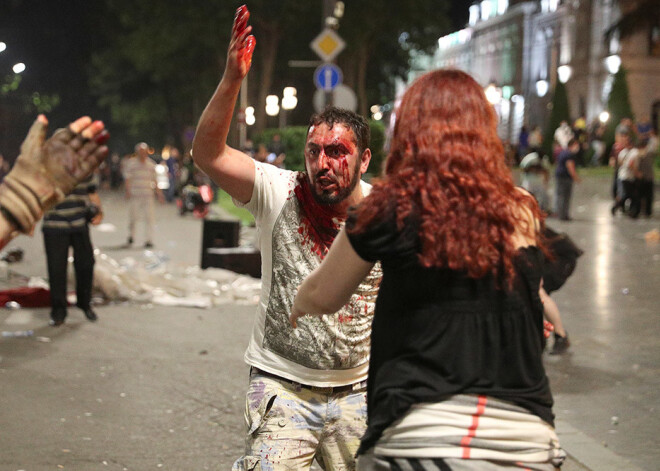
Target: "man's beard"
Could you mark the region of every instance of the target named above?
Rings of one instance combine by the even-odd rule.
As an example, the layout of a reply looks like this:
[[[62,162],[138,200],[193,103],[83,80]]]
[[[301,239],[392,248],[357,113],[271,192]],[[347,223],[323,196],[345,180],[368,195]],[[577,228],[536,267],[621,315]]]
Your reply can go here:
[[[354,174],[348,186],[342,188],[334,195],[327,193],[317,193],[315,182],[310,182],[311,192],[314,199],[318,204],[325,205],[334,205],[340,203],[350,196],[360,180],[360,175],[359,170],[361,162],[362,161],[358,160],[354,169]]]

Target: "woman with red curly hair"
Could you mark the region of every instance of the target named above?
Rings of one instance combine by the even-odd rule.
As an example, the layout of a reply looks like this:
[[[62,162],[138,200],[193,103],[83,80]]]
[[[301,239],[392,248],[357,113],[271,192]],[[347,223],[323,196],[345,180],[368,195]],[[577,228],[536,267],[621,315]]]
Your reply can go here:
[[[543,253],[539,246],[538,229],[542,215],[532,195],[515,188],[504,158],[503,146],[496,133],[497,118],[481,87],[468,74],[455,70],[437,70],[420,77],[406,92],[398,109],[385,174],[359,206],[349,211],[349,218],[321,266],[300,286],[290,319],[294,326],[301,315],[337,312],[376,262],[382,263],[383,275],[374,316],[368,386],[368,428],[359,450],[358,470],[430,469],[485,470],[506,469],[555,470],[565,456],[554,433],[551,392],[542,362],[543,338],[543,307],[540,297]]]

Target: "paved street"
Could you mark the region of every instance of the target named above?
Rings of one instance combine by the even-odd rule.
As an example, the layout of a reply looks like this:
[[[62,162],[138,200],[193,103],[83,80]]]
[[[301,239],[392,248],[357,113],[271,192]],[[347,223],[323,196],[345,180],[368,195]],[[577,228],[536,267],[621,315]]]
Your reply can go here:
[[[229,470],[234,459],[241,454],[243,397],[248,375],[242,357],[253,321],[254,306],[228,305],[206,310],[200,309],[117,304],[97,307],[100,321],[90,324],[76,308],[70,308],[66,325],[56,329],[47,325],[48,309],[0,309],[0,331],[35,330],[29,338],[0,338],[0,471],[91,470]],[[609,215],[609,178],[591,178],[577,188],[570,224],[549,219],[550,226],[568,232],[585,252],[572,279],[555,295],[572,343],[569,354],[561,357],[546,356],[547,369],[556,401],[557,429],[569,457],[564,471],[657,470],[660,457],[657,435],[660,430],[660,350],[657,339],[660,292],[660,244],[646,243],[644,234],[660,227],[660,216],[635,221]],[[201,222],[189,216],[180,218],[173,204],[157,207],[156,249],[165,252],[175,263],[195,265],[200,261]],[[101,193],[106,216],[104,231],[93,229],[92,240],[100,250],[117,259],[140,255],[143,239],[138,232],[136,249],[121,248],[126,239],[127,207],[119,193]],[[11,270],[25,275],[46,276],[42,236],[38,230],[34,238],[16,239],[10,246],[25,249],[24,261],[10,265]]]

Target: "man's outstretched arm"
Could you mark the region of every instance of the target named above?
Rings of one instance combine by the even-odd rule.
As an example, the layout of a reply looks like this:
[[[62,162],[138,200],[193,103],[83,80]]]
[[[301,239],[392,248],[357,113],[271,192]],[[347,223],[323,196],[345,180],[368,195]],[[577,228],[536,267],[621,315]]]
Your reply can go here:
[[[240,202],[247,203],[251,199],[254,183],[254,161],[247,155],[228,146],[226,142],[233,113],[242,82],[250,68],[252,55],[256,41],[250,33],[253,28],[247,24],[249,12],[244,5],[237,10],[232,30],[232,35],[228,50],[226,67],[222,79],[200,118],[193,143],[193,159],[197,166],[224,190]]]

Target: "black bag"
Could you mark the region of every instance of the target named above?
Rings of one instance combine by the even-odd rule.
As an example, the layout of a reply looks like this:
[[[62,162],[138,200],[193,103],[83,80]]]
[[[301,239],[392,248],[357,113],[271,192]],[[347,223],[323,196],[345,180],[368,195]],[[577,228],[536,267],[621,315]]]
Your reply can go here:
[[[550,293],[559,289],[573,272],[577,263],[577,259],[584,253],[570,238],[566,233],[558,233],[547,226],[545,226],[543,233],[548,249],[553,258],[545,261],[543,272],[543,285],[546,292]]]

